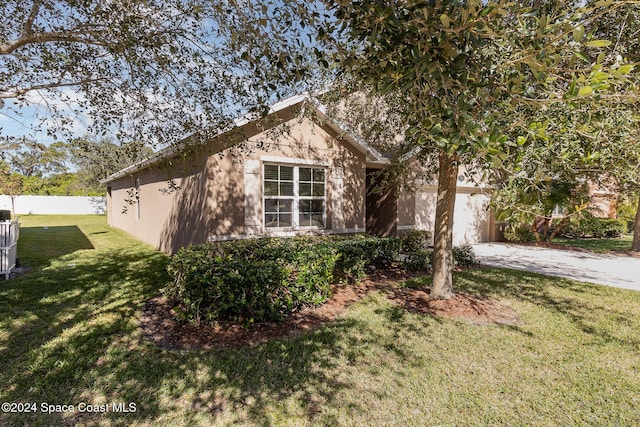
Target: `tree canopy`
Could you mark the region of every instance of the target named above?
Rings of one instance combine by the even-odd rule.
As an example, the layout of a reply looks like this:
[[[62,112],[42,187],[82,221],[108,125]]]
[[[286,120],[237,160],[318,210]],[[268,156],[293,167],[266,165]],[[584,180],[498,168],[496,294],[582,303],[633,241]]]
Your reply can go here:
[[[512,160],[509,155],[527,144],[541,150],[540,138],[531,137],[533,120],[524,114],[536,109],[560,106],[579,108],[585,99],[625,96],[625,92],[632,83],[634,67],[614,46],[628,41],[604,39],[595,22],[634,2],[535,2],[531,4],[505,1],[440,1],[426,2],[417,0],[372,2],[339,0],[328,0],[333,17],[321,32],[321,41],[331,49],[333,62],[346,81],[345,88],[384,97],[405,125],[403,138],[398,143],[398,165],[406,165],[407,156],[437,157],[439,166],[432,296],[446,299],[452,293],[451,260],[452,232],[456,182],[459,164],[475,165],[490,175]],[[388,114],[379,114],[377,126],[388,118]],[[551,127],[542,130],[553,139]],[[566,124],[571,133],[574,129],[571,124]]]
[[[19,120],[24,106],[40,102],[46,104],[47,110],[35,127],[43,127],[51,134],[64,132],[77,114],[87,114],[91,131],[96,134],[117,132],[120,140],[143,140],[154,145],[166,145],[196,131],[225,128],[240,114],[252,110],[259,110],[269,102],[293,92],[307,56],[303,49],[273,50],[279,40],[300,29],[292,25],[291,10],[272,0],[258,4],[234,1],[182,0],[153,0],[144,2],[87,0],[33,0],[0,3],[0,99],[12,101],[0,103],[1,114]]]

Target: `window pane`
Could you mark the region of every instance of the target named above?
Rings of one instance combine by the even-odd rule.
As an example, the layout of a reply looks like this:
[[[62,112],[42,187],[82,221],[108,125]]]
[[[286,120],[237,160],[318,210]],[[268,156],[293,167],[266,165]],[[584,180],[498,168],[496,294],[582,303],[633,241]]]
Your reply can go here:
[[[323,215],[321,214],[312,214],[311,217],[311,226],[324,227]]]
[[[278,214],[266,214],[265,217],[265,227],[276,227],[278,226],[277,221]]]
[[[310,182],[311,180],[311,168],[300,168],[299,171],[299,177],[300,181],[305,181]]]
[[[291,227],[291,214],[280,214],[279,219],[280,219],[279,223],[279,227]]]
[[[265,177],[264,178],[268,180],[277,180],[278,178],[278,166],[272,165],[265,165],[264,168]]]
[[[273,213],[278,211],[277,207],[278,201],[274,199],[265,199],[265,212],[268,213]]]
[[[299,203],[299,210],[301,213],[305,212],[309,212],[311,208],[311,201],[309,200],[300,200]]]
[[[299,216],[299,225],[302,227],[307,227],[311,225],[311,216],[310,214],[300,213]]]
[[[293,167],[284,166],[280,166],[280,180],[283,181],[283,180],[288,181],[293,181]]]
[[[293,196],[294,192],[293,191],[293,182],[280,182],[280,196]]]
[[[325,187],[324,184],[313,183],[313,196],[324,196],[324,191]]]
[[[300,183],[299,186],[299,195],[302,196],[310,196],[312,195],[311,190],[311,183]]]
[[[298,204],[295,210],[298,216],[296,224],[302,227],[325,227],[323,219],[325,212],[325,185],[326,171],[322,168],[276,165],[265,164],[263,181],[264,193],[264,219],[266,228],[293,228],[293,221],[294,203]],[[296,176],[298,188],[294,188],[294,174]]]
[[[312,200],[311,203],[311,207],[310,211],[316,213],[322,213],[324,210],[324,204],[322,200]]]
[[[292,201],[290,200],[279,200],[278,202],[279,207],[278,212],[282,212],[291,213],[292,211]]]
[[[265,195],[268,196],[277,196],[278,194],[278,183],[273,181],[265,181],[264,186]]]

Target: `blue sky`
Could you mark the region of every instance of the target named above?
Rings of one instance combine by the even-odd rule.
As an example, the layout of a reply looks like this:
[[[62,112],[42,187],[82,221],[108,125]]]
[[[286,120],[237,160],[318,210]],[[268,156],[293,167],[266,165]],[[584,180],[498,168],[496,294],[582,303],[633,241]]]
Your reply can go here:
[[[4,104],[0,110],[0,125],[2,137],[26,137],[48,145],[53,142],[82,136],[87,133],[87,124],[91,122],[86,116],[73,113],[71,107],[45,94],[31,93],[28,97],[28,102],[19,107],[17,103],[10,99],[5,99]],[[68,117],[71,121],[71,125],[65,128],[70,131],[66,134],[61,133],[55,138],[48,134],[46,130],[56,128],[56,120],[51,112],[51,108],[58,108],[61,114]]]

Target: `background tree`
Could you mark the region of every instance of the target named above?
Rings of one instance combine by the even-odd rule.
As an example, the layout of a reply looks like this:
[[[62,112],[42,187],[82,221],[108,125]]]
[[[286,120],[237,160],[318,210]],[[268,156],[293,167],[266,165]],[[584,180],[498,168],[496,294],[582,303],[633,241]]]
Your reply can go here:
[[[120,145],[107,138],[97,139],[90,136],[67,143],[58,142],[47,145],[28,140],[4,142],[2,146],[5,172],[4,176],[12,178],[12,187],[20,186],[19,190],[12,190],[12,194],[37,195],[104,195],[104,188],[99,184],[100,180],[115,172],[152,155],[154,150],[140,142],[128,142]]]
[[[22,176],[11,172],[9,164],[2,160],[0,160],[0,194],[2,194],[10,196],[12,203],[12,214],[15,214],[15,197],[22,194]]]
[[[104,188],[99,184],[101,180],[118,171],[149,157],[154,153],[152,149],[140,142],[131,142],[119,145],[107,138],[99,139],[86,137],[75,140],[71,143],[71,160],[77,169],[77,177],[80,184],[87,190],[104,194]]]
[[[18,140],[6,141],[0,145],[0,147],[3,151],[3,158],[10,164],[13,171],[21,174],[26,177],[41,177],[48,174],[63,173],[68,171],[68,166],[66,163],[68,160],[68,147],[66,143],[62,142],[57,142],[47,145],[25,138]]]

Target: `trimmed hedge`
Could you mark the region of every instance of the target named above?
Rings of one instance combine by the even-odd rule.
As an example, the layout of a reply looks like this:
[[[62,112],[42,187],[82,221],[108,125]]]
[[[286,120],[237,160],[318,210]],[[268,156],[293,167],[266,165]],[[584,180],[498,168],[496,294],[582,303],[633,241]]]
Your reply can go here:
[[[167,270],[174,280],[165,290],[165,294],[183,319],[198,322],[203,320],[209,322],[221,319],[237,320],[247,324],[255,322],[280,320],[292,312],[307,306],[316,306],[325,302],[330,296],[330,285],[339,279],[355,282],[365,277],[368,271],[398,266],[406,269],[429,270],[431,260],[431,233],[418,231],[409,233],[397,238],[383,238],[365,235],[282,238],[261,238],[210,243],[181,249],[172,258]],[[454,262],[460,266],[468,266],[476,263],[472,248],[468,245],[454,248]]]
[[[432,239],[432,234],[430,231],[418,230],[411,230],[401,235],[400,238],[402,242],[402,266],[408,270],[419,271],[426,271],[430,269],[432,261],[432,251],[431,247]]]
[[[384,238],[372,236],[359,235],[346,238],[333,239],[332,245],[336,250],[340,256],[336,264],[337,275],[346,279],[351,282],[355,282],[365,277],[368,271],[378,268],[388,268],[395,262],[399,260],[402,243],[399,238]]]
[[[0,210],[0,221],[10,221],[11,219],[11,211],[9,210]]]
[[[561,236],[569,238],[583,238],[587,237],[598,238],[617,238],[622,236],[626,232],[627,226],[626,222],[622,219],[615,219],[597,218],[590,215],[586,215],[577,221],[571,223],[561,231]]]
[[[460,246],[453,247],[453,256],[454,264],[460,267],[464,268],[473,266],[478,264],[475,254],[474,250],[470,244],[464,244]]]
[[[507,241],[514,243],[525,243],[534,241],[535,237],[533,232],[529,227],[521,225],[522,226],[513,225],[509,224],[504,231],[504,236]]]
[[[295,239],[253,239],[200,245],[181,249],[172,258],[167,270],[174,280],[165,293],[176,306],[182,318],[192,321],[226,319],[240,320],[246,323],[280,320],[289,313],[305,306],[319,305],[329,297],[335,263],[338,257],[337,252],[328,245],[309,245]]]

